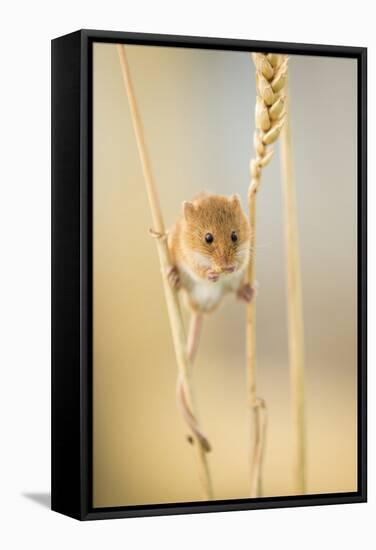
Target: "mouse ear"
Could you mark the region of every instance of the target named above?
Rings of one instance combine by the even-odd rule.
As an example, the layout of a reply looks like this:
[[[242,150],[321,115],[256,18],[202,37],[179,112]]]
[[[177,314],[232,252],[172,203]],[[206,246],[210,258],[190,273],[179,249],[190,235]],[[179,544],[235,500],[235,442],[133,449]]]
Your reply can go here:
[[[230,199],[231,203],[239,207],[241,207],[240,196],[239,194],[234,194],[230,196]]]
[[[194,215],[195,211],[195,207],[193,203],[186,201],[184,201],[183,204],[183,210],[184,216],[187,221],[192,219]]]

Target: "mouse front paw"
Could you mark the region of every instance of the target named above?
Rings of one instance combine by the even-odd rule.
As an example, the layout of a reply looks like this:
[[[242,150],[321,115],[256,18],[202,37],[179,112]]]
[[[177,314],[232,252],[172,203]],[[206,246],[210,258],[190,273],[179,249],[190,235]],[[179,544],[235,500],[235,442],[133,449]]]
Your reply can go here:
[[[179,271],[177,267],[175,266],[169,266],[166,271],[167,279],[171,287],[175,290],[179,290],[181,287],[181,283]]]
[[[219,274],[213,271],[209,271],[207,275],[208,280],[212,282],[217,282],[219,278]]]
[[[237,297],[247,303],[250,303],[255,293],[255,289],[248,283],[245,283],[241,285],[237,291]]]

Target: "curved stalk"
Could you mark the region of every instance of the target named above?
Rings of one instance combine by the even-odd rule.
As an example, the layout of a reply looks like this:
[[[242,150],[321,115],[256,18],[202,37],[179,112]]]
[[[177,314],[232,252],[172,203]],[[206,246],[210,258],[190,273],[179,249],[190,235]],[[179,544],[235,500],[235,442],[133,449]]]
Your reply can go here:
[[[142,122],[139,112],[126,54],[126,48],[122,45],[117,45],[122,74],[129,104],[132,122],[134,130],[151,212],[153,224],[152,235],[157,236],[156,241],[163,281],[164,290],[173,341],[177,364],[180,378],[184,387],[184,396],[194,419],[198,419],[194,401],[191,374],[191,367],[186,348],[186,337],[184,325],[177,293],[169,285],[166,275],[170,262],[164,223],[161,211],[157,189],[154,180],[146,144]],[[206,451],[200,439],[191,428],[191,436],[196,452],[200,480],[204,498],[208,500],[213,499],[213,491]]]

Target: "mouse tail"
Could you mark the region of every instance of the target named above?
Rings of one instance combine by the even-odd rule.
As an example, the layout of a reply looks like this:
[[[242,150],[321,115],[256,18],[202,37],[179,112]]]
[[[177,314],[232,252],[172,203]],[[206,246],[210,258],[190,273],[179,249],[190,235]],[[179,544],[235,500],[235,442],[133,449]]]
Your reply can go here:
[[[199,441],[205,452],[209,452],[211,447],[207,437],[202,431],[196,418],[193,414],[190,408],[187,400],[183,381],[180,375],[179,375],[177,383],[177,401],[183,417],[193,433]],[[187,354],[191,365],[192,365],[197,354],[202,327],[203,317],[202,313],[192,312],[190,322],[187,343]],[[193,443],[192,437],[188,436],[188,440]]]
[[[211,446],[208,439],[201,429],[198,422],[196,418],[192,413],[188,403],[186,397],[183,380],[179,374],[177,385],[177,401],[183,417],[186,422],[195,436],[196,436],[205,452],[211,452]],[[193,443],[193,439],[189,435],[187,438],[190,443]]]
[[[202,328],[203,314],[194,312],[193,311],[191,315],[187,343],[187,352],[190,363],[193,364],[197,354]]]

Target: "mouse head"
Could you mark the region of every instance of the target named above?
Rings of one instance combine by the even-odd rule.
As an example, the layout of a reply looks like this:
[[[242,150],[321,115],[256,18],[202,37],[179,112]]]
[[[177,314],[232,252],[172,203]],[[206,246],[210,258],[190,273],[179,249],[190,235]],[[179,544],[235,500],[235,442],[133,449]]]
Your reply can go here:
[[[198,275],[214,282],[218,280],[220,276],[227,276],[245,267],[249,260],[250,242],[250,229],[248,221],[241,207],[239,195],[233,195],[229,197],[224,196],[207,194],[201,196],[192,202],[183,202],[183,209],[184,218],[183,227],[183,244],[185,251],[185,256],[192,270]]]

